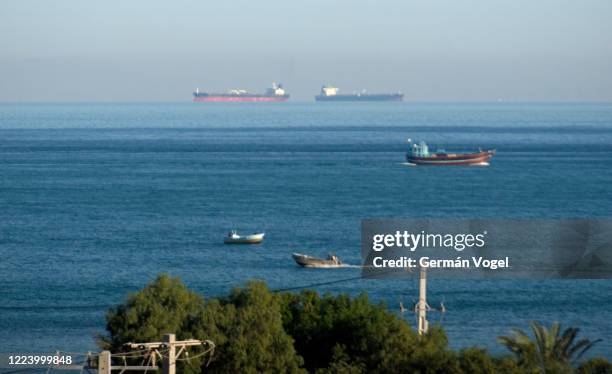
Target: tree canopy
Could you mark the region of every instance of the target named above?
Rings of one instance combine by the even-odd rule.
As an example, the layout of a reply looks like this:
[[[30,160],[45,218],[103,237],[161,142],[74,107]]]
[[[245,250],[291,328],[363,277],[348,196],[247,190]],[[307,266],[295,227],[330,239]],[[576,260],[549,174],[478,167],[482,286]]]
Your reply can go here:
[[[107,313],[107,333],[100,341],[101,346],[114,352],[123,351],[126,342],[159,341],[165,333],[175,333],[178,339],[210,339],[217,346],[211,360],[200,358],[180,362],[180,372],[188,374],[205,372],[222,373],[232,372],[249,373],[271,372],[278,373],[470,373],[481,374],[504,373],[611,373],[612,369],[610,362],[602,358],[595,358],[578,364],[576,360],[595,343],[585,339],[577,340],[578,329],[572,328],[561,331],[559,324],[547,329],[539,325],[532,325],[534,340],[521,330],[508,337],[500,337],[500,342],[510,350],[513,356],[493,356],[483,349],[474,347],[456,351],[449,348],[447,338],[442,328],[433,325],[425,336],[418,336],[405,320],[391,311],[383,303],[372,303],[366,293],[358,296],[320,294],[309,289],[298,293],[272,293],[263,282],[250,282],[241,288],[234,288],[227,297],[207,299],[188,289],[179,279],[162,274],[140,291],[129,295],[124,302]]]

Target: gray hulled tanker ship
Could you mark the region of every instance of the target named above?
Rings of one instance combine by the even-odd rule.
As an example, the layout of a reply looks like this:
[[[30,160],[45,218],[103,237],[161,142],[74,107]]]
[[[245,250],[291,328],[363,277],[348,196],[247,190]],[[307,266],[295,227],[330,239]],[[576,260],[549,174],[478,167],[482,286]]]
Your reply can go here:
[[[344,102],[363,101],[403,101],[404,94],[400,92],[394,93],[389,93],[371,94],[366,92],[365,90],[359,93],[345,94],[338,94],[339,89],[331,86],[323,85],[320,94],[315,96],[315,101],[330,102],[339,102],[346,101]]]

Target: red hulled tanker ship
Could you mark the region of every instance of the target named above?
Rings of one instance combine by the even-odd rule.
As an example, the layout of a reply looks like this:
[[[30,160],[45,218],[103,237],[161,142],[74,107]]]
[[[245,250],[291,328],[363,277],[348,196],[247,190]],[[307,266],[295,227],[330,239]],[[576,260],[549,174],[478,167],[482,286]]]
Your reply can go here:
[[[422,141],[418,143],[414,143],[408,138],[409,148],[406,155],[406,159],[408,163],[415,165],[448,166],[473,165],[488,165],[488,162],[495,153],[495,150],[479,150],[478,152],[468,153],[448,153],[443,150],[438,150],[434,153],[430,153],[427,144]]]
[[[273,83],[271,87],[266,90],[264,94],[253,94],[249,93],[245,90],[239,89],[234,89],[230,90],[226,93],[212,93],[200,92],[198,88],[193,94],[194,97],[193,102],[284,102],[289,98],[289,94],[286,93],[281,84]]]

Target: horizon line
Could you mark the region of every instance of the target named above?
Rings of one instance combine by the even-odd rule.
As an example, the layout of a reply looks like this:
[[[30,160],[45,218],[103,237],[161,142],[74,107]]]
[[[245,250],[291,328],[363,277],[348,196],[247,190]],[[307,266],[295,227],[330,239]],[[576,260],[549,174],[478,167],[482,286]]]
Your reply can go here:
[[[137,100],[50,100],[38,101],[34,100],[14,101],[6,101],[0,100],[0,105],[57,104],[192,104],[202,106],[237,105],[258,105],[281,106],[294,103],[306,104],[307,103],[316,103],[321,106],[340,105],[387,105],[391,106],[411,104],[612,104],[612,99],[606,100],[498,100],[412,100],[397,102],[329,102],[320,103],[313,100],[301,100],[297,99],[279,103],[258,103],[238,102],[216,103],[196,103],[191,100],[149,100],[145,101]]]

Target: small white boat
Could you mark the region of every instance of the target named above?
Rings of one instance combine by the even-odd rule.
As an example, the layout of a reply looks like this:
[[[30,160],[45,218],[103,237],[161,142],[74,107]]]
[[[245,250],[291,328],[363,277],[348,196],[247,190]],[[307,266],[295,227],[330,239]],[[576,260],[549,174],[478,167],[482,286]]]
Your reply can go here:
[[[224,244],[258,244],[262,242],[266,233],[256,233],[248,235],[241,236],[233,229],[224,240]]]
[[[327,259],[322,259],[298,253],[293,253],[292,256],[298,265],[305,267],[338,267],[342,266],[342,262],[338,258],[337,256],[330,254]]]

